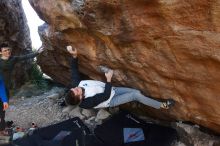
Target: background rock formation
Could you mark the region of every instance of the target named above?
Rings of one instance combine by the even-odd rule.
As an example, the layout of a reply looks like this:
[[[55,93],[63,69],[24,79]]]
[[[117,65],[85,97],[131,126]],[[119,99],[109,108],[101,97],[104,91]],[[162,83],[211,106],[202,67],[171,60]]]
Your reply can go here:
[[[18,55],[28,53],[32,50],[31,45],[30,35],[28,26],[27,25],[27,21],[21,4],[21,0],[1,0],[0,3],[0,11],[1,9],[0,16],[0,45],[2,42],[6,42],[10,45],[9,46],[13,48],[12,54],[14,55]],[[27,71],[30,67],[30,66],[29,62],[25,62],[17,64],[16,69],[15,67],[16,72],[14,72],[13,78],[14,86],[17,87],[21,86],[27,79],[28,78]]]
[[[94,79],[100,79],[101,74],[97,70],[97,66],[101,64],[109,66],[115,70],[115,74],[114,81],[115,85],[124,85],[139,89],[144,93],[153,97],[165,99],[171,97],[176,100],[176,107],[169,112],[163,112],[163,114],[152,109],[149,110],[144,107],[140,108],[148,113],[152,113],[160,118],[165,115],[179,120],[190,121],[209,128],[220,133],[220,78],[219,74],[220,70],[220,2],[215,0],[199,0],[201,1],[178,0],[96,0],[29,0],[32,5],[39,15],[47,23],[39,28],[39,32],[47,50],[39,57],[42,70],[54,79],[66,85],[70,82],[69,56],[64,47],[69,44],[79,49],[80,57],[80,71],[85,74]]]

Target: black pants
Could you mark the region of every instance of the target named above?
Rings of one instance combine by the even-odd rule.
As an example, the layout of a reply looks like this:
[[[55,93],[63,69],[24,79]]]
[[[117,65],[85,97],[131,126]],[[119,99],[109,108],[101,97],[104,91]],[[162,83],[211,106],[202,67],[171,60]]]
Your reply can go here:
[[[0,101],[0,131],[3,131],[5,128],[5,124],[6,126],[5,121],[5,111],[3,109],[3,103],[4,102]]]
[[[0,131],[6,130],[5,129],[6,125],[5,120],[5,111],[3,110],[4,106],[3,107],[3,103],[0,99]],[[9,101],[9,92],[6,88],[6,93]]]
[[[5,111],[3,111],[3,104],[1,100],[0,103],[0,131],[5,130]]]

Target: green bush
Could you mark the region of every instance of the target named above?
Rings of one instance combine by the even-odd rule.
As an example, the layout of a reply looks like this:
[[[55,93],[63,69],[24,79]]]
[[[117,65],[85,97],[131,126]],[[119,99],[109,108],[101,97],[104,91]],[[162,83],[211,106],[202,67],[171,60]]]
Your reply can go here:
[[[43,74],[43,72],[39,69],[41,68],[37,65],[36,61],[32,66],[30,72],[30,79],[31,83],[32,83],[38,87],[40,89],[47,90],[49,88],[48,81],[44,79]]]

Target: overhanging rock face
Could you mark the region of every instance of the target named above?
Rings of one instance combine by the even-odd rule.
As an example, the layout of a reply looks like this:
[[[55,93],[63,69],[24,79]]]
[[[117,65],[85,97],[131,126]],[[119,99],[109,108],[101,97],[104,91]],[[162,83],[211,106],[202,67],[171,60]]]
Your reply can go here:
[[[15,55],[20,55],[31,52],[31,43],[29,29],[28,27],[26,18],[22,7],[21,0],[1,0],[0,3],[0,44],[4,42],[7,42],[12,49],[12,54]],[[30,68],[30,60],[25,62],[17,64],[14,70],[15,70],[13,77],[11,80],[14,82],[14,87],[18,87],[22,85],[28,78],[27,70],[31,69]]]
[[[56,80],[67,85],[70,81],[69,56],[64,47],[69,44],[79,49],[80,71],[85,74],[94,79],[101,79],[101,75],[97,70],[98,65],[107,65],[115,70],[114,84],[127,86],[139,89],[144,93],[151,96],[164,99],[171,97],[175,99],[177,103],[174,109],[166,113],[179,120],[184,120],[191,121],[209,128],[217,132],[220,132],[220,71],[220,2],[212,0],[208,1],[203,0],[199,1],[180,1],[176,0],[172,1],[162,0],[126,0],[122,1],[112,0],[42,0],[29,0],[32,5],[42,19],[46,21],[45,25],[40,27],[39,32],[47,50],[39,57],[42,70]]]

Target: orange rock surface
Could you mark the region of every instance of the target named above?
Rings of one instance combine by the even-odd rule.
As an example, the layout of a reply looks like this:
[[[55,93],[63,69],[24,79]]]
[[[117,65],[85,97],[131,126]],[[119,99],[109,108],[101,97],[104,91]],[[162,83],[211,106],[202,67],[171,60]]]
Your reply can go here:
[[[67,85],[70,81],[70,69],[68,60],[70,57],[65,49],[65,45],[71,45],[79,49],[80,71],[93,79],[101,79],[101,75],[97,69],[97,65],[107,65],[115,70],[114,83],[116,85],[128,86],[139,89],[147,95],[157,98],[165,99],[171,97],[176,100],[176,106],[166,114],[178,120],[190,121],[209,128],[220,133],[220,27],[220,1],[214,0],[144,0],[57,0],[29,0],[31,4],[46,24],[38,29],[43,42],[47,49],[39,58],[39,63],[43,71],[57,81]]]

